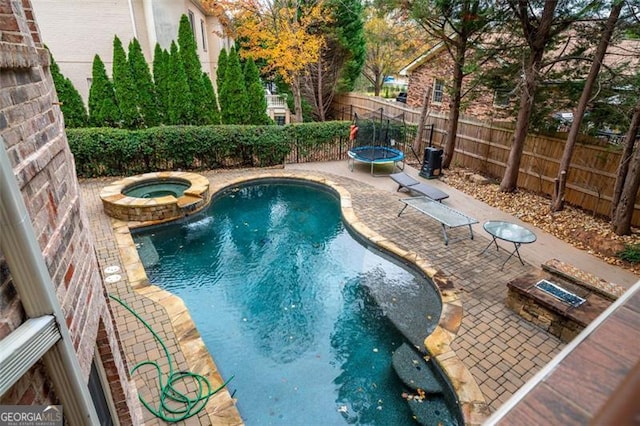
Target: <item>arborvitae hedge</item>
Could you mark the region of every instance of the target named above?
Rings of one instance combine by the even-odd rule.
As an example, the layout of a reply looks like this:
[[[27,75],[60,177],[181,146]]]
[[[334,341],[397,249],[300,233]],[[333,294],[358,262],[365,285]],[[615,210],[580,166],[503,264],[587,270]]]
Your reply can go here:
[[[137,89],[137,106],[142,119],[139,127],[154,127],[160,124],[157,100],[155,89],[150,70],[145,59],[140,45],[137,39],[134,38],[129,45],[128,58],[135,88]]]
[[[50,70],[59,100],[61,104],[60,107],[63,114],[66,128],[77,127],[82,127],[86,126],[88,119],[87,113],[81,96],[73,85],[71,81],[60,72],[59,68],[52,55],[50,54],[51,63]]]
[[[236,167],[262,167],[280,165],[295,146],[302,155],[312,148],[340,143],[347,144],[350,122],[344,121],[291,124],[284,126],[166,126],[137,130],[99,128],[67,129],[67,137],[74,156],[78,175],[82,177],[111,176],[120,176],[164,170],[191,170]]]
[[[223,85],[220,94],[221,117],[223,124],[243,124],[247,123],[247,118],[246,114],[248,102],[244,77],[238,55],[233,48],[228,56]]]
[[[216,125],[220,124],[220,113],[218,107],[217,99],[214,91],[212,83],[209,77],[206,73],[202,73],[202,78],[204,90],[204,97],[205,101],[203,106],[205,113],[206,123]]]
[[[174,125],[187,124],[191,124],[191,120],[193,107],[189,86],[182,59],[177,47],[176,43],[172,41],[170,51],[170,77],[168,81],[168,121],[166,124]]]
[[[273,122],[268,116],[266,112],[267,106],[267,101],[265,95],[265,90],[261,82],[259,71],[253,59],[249,57],[245,64],[244,71],[248,102],[246,114],[247,118],[247,124],[253,124],[257,125],[264,124],[269,124]]]
[[[104,64],[100,57],[96,54],[93,61],[92,76],[92,83],[90,88],[88,104],[89,106],[89,125],[97,127],[119,127],[120,113],[115,96],[115,92],[112,83],[108,78]]]
[[[180,19],[178,37],[179,52],[182,57],[186,76],[190,91],[192,108],[192,118],[190,123],[195,125],[208,124],[208,113],[206,110],[207,101],[203,84],[202,76],[202,67],[197,52],[197,47],[188,17],[183,14]]]
[[[216,84],[218,96],[220,96],[221,90],[224,80],[224,75],[226,71],[227,64],[228,54],[225,48],[222,48],[219,54],[217,63],[216,78]],[[221,104],[219,108],[222,108]]]
[[[162,49],[157,42],[154,50],[153,67],[153,75],[158,105],[158,111],[162,123],[168,124],[169,87],[170,75],[169,77],[170,67],[170,55],[166,50]]]
[[[133,129],[138,128],[142,120],[138,108],[137,92],[130,67],[121,40],[116,36],[114,36],[113,47],[113,82],[117,101],[121,116],[121,121],[124,128]]]

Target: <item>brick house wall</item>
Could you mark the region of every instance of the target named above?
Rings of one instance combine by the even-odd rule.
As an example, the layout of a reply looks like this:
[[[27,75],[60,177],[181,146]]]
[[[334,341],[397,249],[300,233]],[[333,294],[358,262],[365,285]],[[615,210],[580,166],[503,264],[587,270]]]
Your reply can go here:
[[[416,108],[422,108],[425,90],[429,87],[435,87],[435,80],[443,80],[445,87],[441,102],[435,102],[432,88],[430,111],[445,114],[449,114],[451,99],[449,94],[453,73],[453,60],[445,48],[438,48],[427,54],[423,59],[408,67],[409,80],[408,89],[407,105]],[[469,94],[462,98],[462,113],[467,116],[471,116],[480,120],[486,120],[515,121],[515,117],[505,108],[494,104],[494,92],[484,87],[479,87],[472,90]],[[469,90],[469,81],[463,80],[463,93]]]
[[[129,376],[107,300],[86,217],[82,208],[73,158],[68,145],[62,116],[49,69],[49,57],[42,44],[29,0],[0,0],[0,140],[9,157],[58,298],[66,319],[84,377],[88,380],[95,351],[99,354],[110,381],[109,388],[121,424],[139,424],[139,406],[135,386]],[[37,404],[60,403],[43,364],[37,363],[10,389],[0,397],[0,404]],[[11,273],[0,251],[0,340],[26,320],[26,316],[11,279]]]

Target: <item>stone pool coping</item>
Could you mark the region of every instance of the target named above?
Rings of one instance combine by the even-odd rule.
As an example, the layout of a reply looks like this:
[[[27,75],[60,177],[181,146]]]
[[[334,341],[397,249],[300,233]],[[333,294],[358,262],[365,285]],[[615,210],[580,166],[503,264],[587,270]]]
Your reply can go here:
[[[439,322],[432,334],[425,339],[424,346],[447,376],[456,394],[465,424],[480,425],[488,416],[489,410],[478,384],[451,346],[462,324],[463,309],[459,294],[448,277],[416,252],[402,249],[387,238],[374,231],[359,219],[353,208],[351,194],[336,182],[327,177],[305,172],[294,172],[277,169],[266,172],[250,173],[219,182],[209,182],[209,191],[213,196],[231,186],[266,179],[289,179],[317,183],[331,188],[339,195],[342,218],[352,230],[378,248],[415,265],[418,270],[433,281],[442,298],[442,311]],[[158,221],[132,222],[113,220],[113,225],[120,254],[130,285],[135,292],[165,307],[172,321],[172,325],[181,348],[192,371],[204,375],[211,381],[214,388],[223,382],[212,356],[208,351],[197,330],[184,303],[180,298],[149,283],[147,276],[130,233],[130,229],[159,223]],[[225,389],[212,397],[207,407],[212,424],[243,424],[230,393]],[[195,211],[201,210],[205,204]]]
[[[152,172],[121,179],[103,188],[100,195],[105,213],[114,218],[127,221],[138,221],[142,222],[174,220],[192,214],[208,204],[210,196],[209,185],[209,179],[199,174],[188,172]],[[124,195],[124,190],[132,185],[139,184],[148,180],[176,180],[188,182],[190,186],[184,191],[183,195],[177,198],[171,195],[152,198],[141,198]]]

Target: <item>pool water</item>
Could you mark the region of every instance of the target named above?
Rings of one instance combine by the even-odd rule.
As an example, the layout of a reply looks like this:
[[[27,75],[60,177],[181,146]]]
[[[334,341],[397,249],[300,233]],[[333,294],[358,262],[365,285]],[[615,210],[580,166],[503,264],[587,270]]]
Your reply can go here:
[[[184,193],[184,191],[190,187],[190,183],[179,180],[162,179],[160,180],[155,180],[145,181],[128,187],[123,190],[124,195],[137,198],[156,198],[166,196],[173,196],[177,198],[181,197]]]
[[[406,340],[386,317],[375,296],[397,292],[412,293],[419,287],[428,287],[432,296],[428,302],[435,325],[441,310],[440,299],[430,283],[359,244],[342,225],[338,198],[326,190],[308,185],[270,182],[237,188],[215,198],[208,210],[189,221],[139,231],[133,236],[151,282],[179,296],[184,300],[203,339],[224,378],[235,376],[228,386],[247,425],[279,424],[284,425],[336,425],[351,424],[374,425],[402,425],[415,423],[407,403],[402,397],[404,389],[391,364],[391,354]],[[455,424],[449,412],[433,424]]]

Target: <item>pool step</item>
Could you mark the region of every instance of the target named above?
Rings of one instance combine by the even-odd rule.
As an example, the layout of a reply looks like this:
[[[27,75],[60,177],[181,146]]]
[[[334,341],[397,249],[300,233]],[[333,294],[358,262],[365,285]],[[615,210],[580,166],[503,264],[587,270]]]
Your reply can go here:
[[[424,401],[420,400],[412,400],[408,401],[410,408],[417,423],[424,426],[434,426],[451,425],[451,417],[450,410],[444,398],[431,398],[427,397]]]
[[[406,386],[414,391],[420,389],[427,394],[443,394],[443,387],[432,367],[431,362],[427,362],[420,353],[405,343],[400,346],[394,353],[392,359],[393,366],[397,374],[401,380]]]

